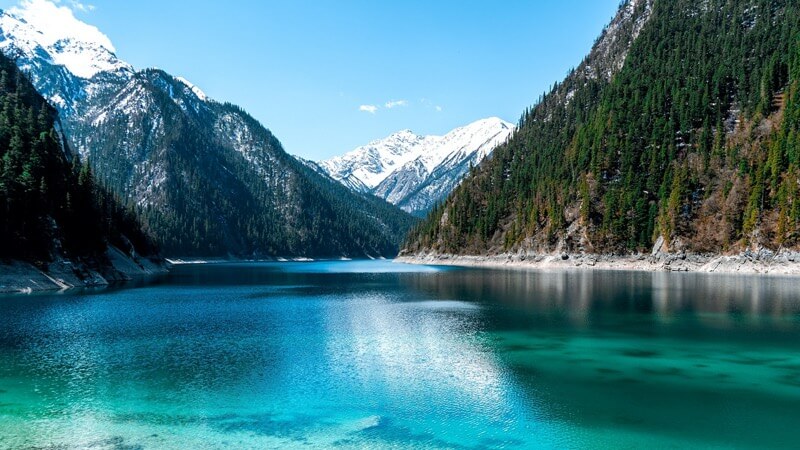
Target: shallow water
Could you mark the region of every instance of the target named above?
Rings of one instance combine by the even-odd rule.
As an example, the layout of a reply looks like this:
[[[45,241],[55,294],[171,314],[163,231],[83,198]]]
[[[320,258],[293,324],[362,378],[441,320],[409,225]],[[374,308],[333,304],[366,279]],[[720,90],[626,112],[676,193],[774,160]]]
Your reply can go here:
[[[124,449],[199,448],[681,448],[797,448],[800,437],[800,281],[792,279],[656,273],[588,272],[536,273],[470,269],[443,269],[360,261],[179,266],[162,280],[134,288],[73,292],[65,294],[0,297],[0,448],[103,448]]]

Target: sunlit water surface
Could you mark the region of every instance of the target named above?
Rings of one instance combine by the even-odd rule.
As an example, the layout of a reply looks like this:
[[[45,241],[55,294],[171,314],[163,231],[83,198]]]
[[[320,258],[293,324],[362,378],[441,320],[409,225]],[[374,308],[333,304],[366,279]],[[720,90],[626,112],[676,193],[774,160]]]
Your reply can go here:
[[[141,286],[61,294],[0,297],[0,448],[92,449],[319,448],[796,448],[800,443],[800,286],[796,279],[606,272],[539,273],[417,267],[381,262],[320,262],[179,266],[167,277]]]

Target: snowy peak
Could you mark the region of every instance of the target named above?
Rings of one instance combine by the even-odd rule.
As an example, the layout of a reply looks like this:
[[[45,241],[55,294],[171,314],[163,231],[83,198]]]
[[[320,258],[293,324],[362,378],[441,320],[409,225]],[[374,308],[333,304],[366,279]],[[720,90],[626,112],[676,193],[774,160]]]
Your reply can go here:
[[[63,119],[75,114],[85,117],[95,115],[92,123],[102,122],[106,116],[100,109],[105,109],[120,91],[124,91],[127,84],[139,78],[149,80],[165,91],[176,104],[183,109],[198,112],[209,99],[202,90],[184,78],[165,74],[161,77],[148,76],[153,70],[134,71],[133,67],[116,56],[114,47],[109,38],[95,27],[78,20],[68,6],[53,0],[25,0],[19,6],[6,11],[0,11],[0,51],[15,60],[17,64],[30,78],[39,92],[58,108]],[[78,107],[88,105],[90,111],[77,111]]]
[[[132,71],[132,66],[116,58],[114,47],[109,38],[96,28],[76,19],[71,9],[46,0],[26,0],[21,5],[0,13],[0,50],[9,55],[33,60],[44,59],[54,65],[62,66],[79,78],[89,79],[101,71]]]
[[[358,190],[364,191],[375,187],[396,169],[420,156],[428,138],[416,135],[411,130],[404,130],[393,134],[383,139],[373,141],[346,154],[320,163],[321,167],[333,178],[351,187],[359,186]]]
[[[478,164],[498,146],[506,141],[515,129],[514,125],[493,116],[456,129],[443,136],[419,136],[408,130],[403,130],[354,150],[344,155],[320,163],[320,167],[332,177],[354,190],[372,193],[413,213],[423,213],[454,188],[469,169],[470,164]]]
[[[446,160],[456,155],[469,156],[473,154],[478,154],[482,160],[496,147],[505,141],[514,130],[514,125],[494,117],[477,121],[464,127],[458,128],[439,138],[434,138],[435,143],[431,152],[421,156],[426,168],[431,171]]]
[[[430,172],[449,157],[460,152],[465,156],[477,152],[483,158],[508,137],[515,126],[495,117],[477,121],[464,127],[458,128],[442,136],[420,136],[409,130],[402,130],[382,139],[374,141],[336,158],[321,162],[320,166],[324,169],[335,179],[342,181],[347,179],[352,180],[344,184],[352,185],[353,177],[372,190],[408,163],[421,164]]]

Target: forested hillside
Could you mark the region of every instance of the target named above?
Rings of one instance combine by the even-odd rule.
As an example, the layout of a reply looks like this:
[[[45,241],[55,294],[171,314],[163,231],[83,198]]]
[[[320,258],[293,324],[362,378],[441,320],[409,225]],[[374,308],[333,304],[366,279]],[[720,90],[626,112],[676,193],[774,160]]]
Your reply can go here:
[[[335,257],[395,256],[403,238],[415,221],[412,217],[395,207],[372,196],[353,193],[326,176],[317,173],[285,152],[279,140],[256,120],[236,105],[215,102],[199,96],[181,81],[162,71],[152,69],[136,73],[128,79],[116,79],[90,100],[80,99],[77,114],[69,115],[65,123],[72,140],[90,156],[99,178],[107,181],[114,192],[121,193],[135,209],[167,255],[203,257],[212,256],[263,257],[286,256]]]
[[[133,214],[121,207],[119,202],[95,181],[88,164],[81,164],[63,140],[56,112],[39,94],[11,60],[0,54],[0,259],[7,260],[14,259],[44,264],[60,256],[76,260],[104,260],[108,244],[145,255],[153,253],[155,249],[150,239],[141,230]]]
[[[109,182],[113,191],[124,195],[169,256],[233,256],[256,257],[287,256],[319,256],[323,257],[396,255],[400,241],[413,223],[413,218],[387,203],[374,197],[353,193],[327,177],[317,173],[286,153],[275,136],[247,113],[234,105],[207,100],[168,73],[152,69],[133,74],[129,79],[103,74],[114,82],[93,94],[96,98],[79,100],[78,113],[67,116],[67,129],[73,141],[90,156],[100,178]]]
[[[405,253],[427,252],[477,254],[522,251],[548,252],[629,253],[657,250],[721,253],[742,251],[747,248],[798,248],[800,241],[800,3],[788,0],[631,0],[622,4],[619,12],[583,63],[522,116],[518,131],[508,144],[497,148],[492,159],[474,170],[464,183],[410,235]]]
[[[24,7],[0,12],[0,51],[15,60],[37,89],[59,112],[65,140],[92,167],[98,179],[135,211],[167,257],[339,257],[394,256],[415,219],[384,201],[348,191],[330,178],[315,172],[286,153],[277,138],[265,127],[237,106],[212,100],[190,82],[157,69],[137,70],[117,57],[109,39],[98,30],[70,16],[59,15],[52,5],[41,13]],[[50,27],[48,20],[64,22],[58,27]]]

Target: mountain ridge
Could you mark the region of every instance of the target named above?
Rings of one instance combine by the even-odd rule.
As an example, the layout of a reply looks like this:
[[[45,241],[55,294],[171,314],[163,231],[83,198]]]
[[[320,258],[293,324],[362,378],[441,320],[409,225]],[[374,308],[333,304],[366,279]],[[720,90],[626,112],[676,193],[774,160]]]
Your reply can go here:
[[[403,254],[520,255],[523,259],[544,255],[611,254],[742,254],[798,248],[800,234],[799,149],[797,139],[800,69],[800,14],[796,3],[779,0],[689,1],[638,0],[625,2],[583,62],[524,114],[519,129],[508,143],[495,150],[493,158],[465,180],[448,199],[414,230],[407,241]]]
[[[141,225],[131,213],[120,205],[116,198],[96,182],[89,166],[80,162],[64,138],[58,114],[34,88],[11,60],[0,53],[0,161],[0,286],[0,292],[62,289],[67,287],[99,285],[165,271],[165,266],[149,236],[141,230]]]
[[[373,194],[390,202],[415,215],[424,214],[452,190],[471,167],[478,164],[491,153],[494,148],[508,139],[515,129],[514,125],[495,117],[489,117],[455,129],[442,136],[433,135],[425,136],[417,135],[410,130],[402,130],[394,133],[385,138],[372,141],[345,154],[319,163],[320,168],[332,177],[353,190]]]
[[[209,256],[260,257],[283,256],[342,257],[393,256],[413,219],[387,203],[345,189],[303,165],[287,154],[275,136],[241,108],[211,99],[189,81],[157,69],[136,70],[116,57],[112,50],[103,45],[84,44],[77,38],[67,45],[26,38],[37,33],[32,24],[9,12],[0,13],[0,50],[16,59],[18,66],[30,76],[37,89],[61,112],[65,138],[94,168],[100,179],[133,206],[168,257],[205,257]],[[75,64],[60,64],[58,52],[84,49],[89,60],[99,53],[105,66],[87,68],[84,59]],[[62,19],[74,21],[61,27],[70,30],[85,26],[71,16]],[[92,26],[90,36],[99,39]]]

